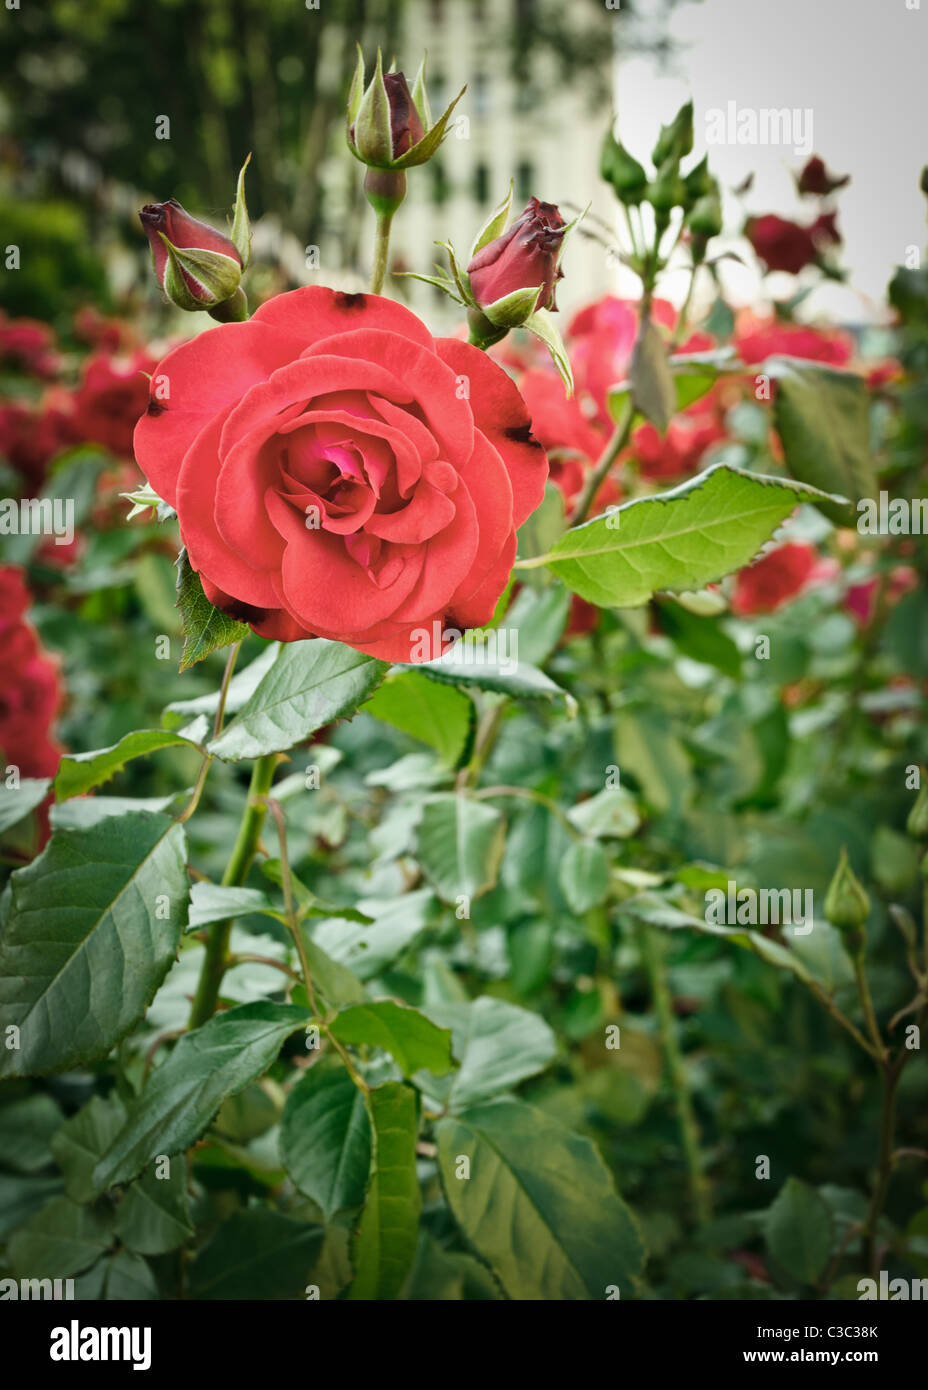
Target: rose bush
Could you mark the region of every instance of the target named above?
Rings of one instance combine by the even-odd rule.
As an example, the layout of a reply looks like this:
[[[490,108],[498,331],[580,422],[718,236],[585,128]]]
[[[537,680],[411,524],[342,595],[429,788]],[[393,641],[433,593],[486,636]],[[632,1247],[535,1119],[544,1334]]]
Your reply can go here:
[[[177,510],[182,538],[209,600],[262,635],[290,641],[318,634],[387,660],[407,661],[438,652],[433,624],[461,629],[487,623],[509,576],[516,551],[516,529],[541,501],[547,470],[545,452],[532,435],[528,412],[511,379],[480,351],[455,339],[435,339],[411,311],[376,295],[347,295],[314,286],[279,296],[264,304],[247,324],[222,325],[173,350],[154,370],[152,400],[135,433],[136,457],[156,491]],[[157,382],[169,382],[169,399],[159,398]]]

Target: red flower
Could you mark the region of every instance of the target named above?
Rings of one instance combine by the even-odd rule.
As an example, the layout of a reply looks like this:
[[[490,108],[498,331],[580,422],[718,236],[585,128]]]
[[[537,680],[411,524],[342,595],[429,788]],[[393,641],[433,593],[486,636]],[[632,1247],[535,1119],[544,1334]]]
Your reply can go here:
[[[247,323],[220,325],[171,351],[156,369],[170,384],[169,400],[153,399],[135,432],[136,457],[156,491],[177,509],[182,537],[209,599],[265,635],[291,641],[319,634],[393,662],[438,655],[431,636],[445,624],[461,629],[487,622],[512,570],[517,528],[541,501],[548,466],[523,402],[510,378],[479,350],[456,339],[433,339],[419,319],[404,307],[381,297],[310,287],[267,301]]]
[[[821,158],[813,155],[804,167],[798,179],[798,190],[801,195],[826,196],[849,183],[850,176],[836,177],[830,174]]]
[[[75,426],[77,434],[83,441],[100,444],[118,456],[131,457],[133,429],[149,403],[150,384],[145,373],[152,373],[155,363],[147,354],[139,351],[126,361],[103,353],[93,355],[86,363],[81,384],[75,395]]]
[[[156,276],[161,289],[169,293],[165,283],[169,253],[164,238],[177,250],[206,252],[226,258],[226,274],[231,285],[230,294],[234,291],[241,274],[242,259],[236,247],[229,237],[191,215],[173,198],[163,203],[146,205],[139,211],[139,218],[150,243]],[[216,295],[205,281],[214,274],[201,271],[199,276],[179,265],[178,272],[182,285],[179,292],[190,304],[176,300],[184,308],[207,307],[216,303]]]
[[[51,378],[56,374],[59,363],[54,334],[49,326],[39,321],[28,319],[8,319],[0,310],[0,367],[18,370],[44,378]]]
[[[556,264],[566,225],[556,206],[531,197],[524,211],[504,233],[481,248],[466,268],[472,294],[478,305],[484,309],[518,290],[542,287],[534,308],[556,309],[555,285],[564,275]]]
[[[137,343],[137,336],[132,326],[119,318],[103,316],[94,306],[84,306],[74,315],[74,332],[80,339],[103,352],[113,354],[133,349]]]
[[[49,777],[55,775],[62,750],[51,734],[51,727],[61,701],[61,693],[57,664],[41,647],[35,631],[25,619],[30,597],[19,568],[8,566],[0,568],[0,647],[4,655],[0,672],[0,755],[7,766],[17,766],[21,777]]]
[[[783,323],[773,319],[761,320],[748,315],[739,319],[734,340],[740,357],[745,363],[754,364],[774,355],[787,355],[824,362],[836,366],[845,366],[853,354],[853,342],[846,334],[833,331],[825,331],[803,325]]]
[[[735,580],[735,589],[731,604],[732,611],[740,616],[774,612],[802,592],[813,578],[820,563],[818,555],[812,546],[795,542],[785,544],[767,553],[750,566],[739,571]]]
[[[638,458],[641,476],[656,480],[666,480],[689,476],[698,470],[704,454],[714,444],[725,438],[725,431],[717,421],[713,410],[700,401],[671,421],[665,436],[661,436],[652,424],[643,424],[633,434],[633,453]]]
[[[781,271],[796,274],[817,259],[817,247],[811,229],[772,214],[750,219],[745,229],[745,233],[754,250],[770,271]]]
[[[53,387],[36,409],[17,403],[0,407],[0,453],[18,473],[22,474],[28,487],[38,490],[45,478],[48,465],[55,457],[73,444],[76,437],[69,393]]]
[[[818,246],[839,245],[842,239],[837,227],[835,212],[821,213],[812,224],[809,231]]]
[[[858,622],[862,627],[867,626],[873,618],[879,581],[879,577],[875,576],[869,580],[849,586],[844,596],[843,606]],[[890,607],[918,585],[918,574],[911,566],[900,565],[893,568],[888,579],[886,594],[886,602]]]

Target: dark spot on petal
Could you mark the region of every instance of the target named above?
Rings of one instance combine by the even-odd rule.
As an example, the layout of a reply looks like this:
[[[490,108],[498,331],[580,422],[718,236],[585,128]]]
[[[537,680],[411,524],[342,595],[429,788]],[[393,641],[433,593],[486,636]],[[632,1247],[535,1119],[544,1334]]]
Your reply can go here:
[[[228,616],[240,622],[248,624],[257,624],[265,620],[269,615],[269,610],[253,606],[235,598],[223,596],[222,602],[214,605]]]
[[[362,292],[354,293],[336,292],[335,297],[335,302],[338,307],[348,310],[356,310],[364,308],[367,296]]]
[[[530,423],[519,426],[506,428],[504,432],[506,437],[516,442],[526,444],[537,447],[541,447],[540,442],[533,436]]]
[[[150,417],[158,417],[167,410],[167,406],[163,403],[152,398],[150,398],[146,413]]]

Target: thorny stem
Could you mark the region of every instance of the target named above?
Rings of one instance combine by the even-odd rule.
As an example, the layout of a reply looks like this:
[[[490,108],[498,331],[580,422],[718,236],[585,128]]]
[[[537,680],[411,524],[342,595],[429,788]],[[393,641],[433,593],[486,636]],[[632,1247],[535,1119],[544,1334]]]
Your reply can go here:
[[[365,1094],[369,1089],[367,1083],[357,1071],[347,1051],[331,1031],[323,1018],[316,995],[301,922],[294,902],[285,823],[281,806],[277,800],[267,797],[265,803],[275,821],[278,837],[281,871],[281,884],[288,928],[293,938],[300,962],[303,980],[312,1015],[341,1059],[357,1088]]]
[[[232,645],[227,659],[219,694],[219,698],[212,731],[212,739],[216,738],[221,731],[223,722],[229,686],[241,644],[241,640]],[[182,823],[190,818],[198,806],[213,757],[211,753],[205,752],[190,801],[178,820]]]
[[[885,1054],[885,1048],[876,1018],[870,989],[864,969],[863,952],[856,952],[854,958],[854,966],[859,996],[870,1037],[873,1042],[878,1057],[882,1059]]]
[[[695,1216],[702,1225],[711,1219],[711,1202],[700,1149],[698,1128],[688,1088],[685,1064],[679,1045],[663,955],[662,944],[655,928],[642,925],[640,935],[642,954],[647,971],[678,1114],[682,1144],[688,1171],[691,1200]]]
[[[270,789],[278,757],[278,753],[271,753],[257,759],[254,764],[247,798],[234,848],[221,881],[223,886],[242,886],[246,880],[257,846],[267,809],[265,799]],[[211,925],[208,933],[204,958],[188,1024],[189,1029],[198,1027],[209,1019],[215,1010],[223,977],[228,964],[229,944],[233,923],[231,919]]]
[[[622,418],[617,424],[602,454],[586,480],[570,519],[570,526],[574,527],[583,523],[586,519],[598,491],[618,455],[628,442],[634,416],[634,406],[630,395],[626,402]]]

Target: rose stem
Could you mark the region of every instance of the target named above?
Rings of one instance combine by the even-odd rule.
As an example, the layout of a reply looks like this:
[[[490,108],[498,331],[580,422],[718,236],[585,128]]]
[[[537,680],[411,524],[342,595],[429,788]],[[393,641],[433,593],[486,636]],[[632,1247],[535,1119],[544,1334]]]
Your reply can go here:
[[[221,881],[223,886],[242,886],[247,878],[267,811],[265,798],[270,790],[278,754],[271,753],[257,759],[254,764],[247,798],[234,847]],[[199,1026],[212,1016],[215,1011],[222,979],[228,964],[229,944],[233,922],[229,920],[214,925],[209,929],[204,959],[188,1024],[191,1029]]]
[[[615,460],[628,441],[634,416],[634,407],[629,394],[621,421],[617,423],[612,435],[593,470],[588,476],[570,519],[570,526],[577,526],[586,520],[596,494]]]

